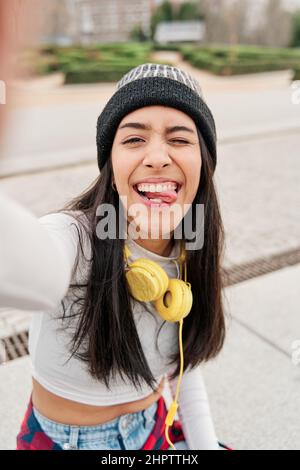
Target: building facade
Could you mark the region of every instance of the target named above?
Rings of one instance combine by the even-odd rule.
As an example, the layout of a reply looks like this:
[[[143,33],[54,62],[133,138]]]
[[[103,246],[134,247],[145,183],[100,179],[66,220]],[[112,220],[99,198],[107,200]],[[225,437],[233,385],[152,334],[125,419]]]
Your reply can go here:
[[[140,27],[143,32],[148,35],[150,31],[150,26],[151,16],[156,6],[155,0],[48,0],[44,0],[48,5],[48,11],[45,17],[44,42],[69,43],[79,43],[84,44],[102,42],[121,42],[129,40],[131,31],[136,27]]]
[[[120,0],[77,0],[76,10],[77,18],[77,31],[81,42],[102,42],[125,41],[129,39],[131,31],[139,25],[145,34],[149,34],[151,14],[152,2],[148,0],[132,0],[128,1]]]
[[[45,8],[47,8],[47,12],[43,29],[43,42],[48,42],[62,44],[70,44],[74,43],[87,44],[101,42],[118,42],[129,41],[132,29],[139,27],[147,36],[150,32],[150,28],[151,16],[156,7],[155,0],[42,0],[45,4]]]

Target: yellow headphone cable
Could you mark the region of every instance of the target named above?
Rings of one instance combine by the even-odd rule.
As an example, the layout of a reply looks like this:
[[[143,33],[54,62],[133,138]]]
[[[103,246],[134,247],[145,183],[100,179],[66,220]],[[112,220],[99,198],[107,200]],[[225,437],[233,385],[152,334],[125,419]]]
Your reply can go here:
[[[165,438],[172,449],[177,450],[169,438],[169,427],[172,426],[178,407],[178,401],[179,391],[183,373],[184,364],[182,339],[183,319],[187,316],[191,309],[193,300],[192,296],[191,285],[187,281],[187,271],[186,256],[183,242],[181,242],[181,248],[178,260],[180,264],[180,279],[170,279],[164,269],[157,263],[151,260],[144,258],[139,258],[129,264],[128,261],[131,253],[126,243],[123,251],[127,266],[125,270],[130,293],[136,300],[143,302],[153,302],[158,313],[164,320],[171,322],[179,322],[179,340],[180,362],[180,371],[176,388],[175,396],[169,409],[165,421]],[[182,273],[184,265],[184,281],[182,278]]]

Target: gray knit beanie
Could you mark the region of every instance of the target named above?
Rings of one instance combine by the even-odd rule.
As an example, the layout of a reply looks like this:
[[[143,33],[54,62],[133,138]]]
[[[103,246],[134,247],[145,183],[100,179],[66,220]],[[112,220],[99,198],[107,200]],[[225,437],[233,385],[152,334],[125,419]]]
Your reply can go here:
[[[197,128],[201,133],[212,158],[213,162],[213,168],[215,169],[217,157],[216,148],[216,131],[214,119],[210,110],[204,100],[202,92],[198,81],[189,74],[175,67],[169,65],[146,63],[131,70],[121,78],[114,93],[105,106],[97,120],[97,148],[98,164],[100,171],[109,157],[115,134],[122,119],[129,113],[139,108],[154,105],[164,105],[180,110],[190,116],[194,121]]]

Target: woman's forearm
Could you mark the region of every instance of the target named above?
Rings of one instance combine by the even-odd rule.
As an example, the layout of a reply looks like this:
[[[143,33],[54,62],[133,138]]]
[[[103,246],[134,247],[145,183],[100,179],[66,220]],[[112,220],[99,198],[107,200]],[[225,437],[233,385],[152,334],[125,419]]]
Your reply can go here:
[[[1,225],[0,234],[0,307],[7,307],[25,310],[41,310],[54,308],[65,294],[69,286],[72,270],[73,259],[76,254],[76,247],[71,243],[67,251],[58,237],[41,224],[37,217],[14,201],[3,194],[0,194],[0,221]]]
[[[183,375],[179,393],[179,403],[178,414],[182,424],[182,428],[186,439],[187,444],[190,450],[219,450],[218,440],[216,434],[210,410],[206,389],[200,368],[199,366],[191,370],[186,371]],[[173,398],[175,397],[176,387],[178,378],[171,381],[169,378],[169,383]]]

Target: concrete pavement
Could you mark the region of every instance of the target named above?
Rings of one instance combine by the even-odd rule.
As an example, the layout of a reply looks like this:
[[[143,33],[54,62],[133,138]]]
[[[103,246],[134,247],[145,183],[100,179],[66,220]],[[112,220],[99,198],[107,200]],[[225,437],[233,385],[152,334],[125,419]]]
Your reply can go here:
[[[292,363],[292,353],[296,354],[295,347],[300,338],[300,318],[299,314],[300,298],[300,264],[250,280],[226,289],[225,293],[229,307],[227,311],[230,317],[227,341],[224,348],[218,358],[205,366],[205,375],[213,412],[219,437],[236,449],[248,449],[299,450],[300,444],[299,409],[300,403],[299,387],[300,373],[299,365]],[[299,344],[297,356],[299,359]]]

